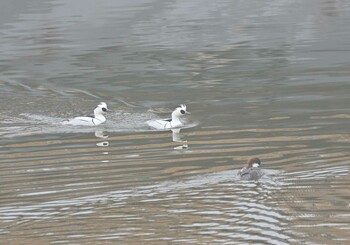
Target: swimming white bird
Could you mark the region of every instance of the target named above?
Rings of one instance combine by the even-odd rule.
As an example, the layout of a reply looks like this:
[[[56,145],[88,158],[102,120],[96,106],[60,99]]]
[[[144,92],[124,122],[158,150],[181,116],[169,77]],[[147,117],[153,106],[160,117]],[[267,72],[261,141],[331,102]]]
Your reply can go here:
[[[148,121],[147,124],[152,127],[158,129],[170,129],[183,127],[185,125],[183,121],[180,119],[182,118],[187,114],[191,114],[191,113],[187,111],[187,109],[186,105],[182,104],[173,111],[170,119],[166,119],[152,120]]]
[[[101,124],[105,122],[107,120],[106,119],[103,114],[108,111],[107,105],[105,102],[101,102],[94,110],[94,115],[93,117],[87,116],[89,117],[76,117],[72,119],[62,122],[63,125],[85,126],[96,126]]]

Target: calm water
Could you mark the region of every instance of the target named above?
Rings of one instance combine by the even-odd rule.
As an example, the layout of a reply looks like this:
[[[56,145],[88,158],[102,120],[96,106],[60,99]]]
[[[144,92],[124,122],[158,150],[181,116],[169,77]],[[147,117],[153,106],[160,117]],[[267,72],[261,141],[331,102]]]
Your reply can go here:
[[[346,0],[274,0],[268,1],[248,0],[171,0],[167,1],[145,0],[74,0],[2,0],[0,14],[0,169],[0,244],[170,244],[350,244],[350,238],[350,159],[350,61],[350,2]],[[151,130],[144,124],[147,120],[166,116],[181,103],[186,103],[196,126],[184,129],[178,134]],[[113,112],[107,115],[108,123],[97,128],[65,127],[59,124],[63,119],[89,113],[101,101],[106,101]],[[258,182],[239,181],[235,174],[252,154],[262,158],[267,175]]]

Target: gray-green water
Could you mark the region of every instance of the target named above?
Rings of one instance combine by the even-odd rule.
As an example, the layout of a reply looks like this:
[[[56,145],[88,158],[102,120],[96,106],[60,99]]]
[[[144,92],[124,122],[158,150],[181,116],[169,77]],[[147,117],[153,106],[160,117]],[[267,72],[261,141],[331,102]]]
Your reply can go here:
[[[343,0],[275,0],[269,1],[243,0],[171,0],[167,1],[145,0],[73,0],[2,0],[0,11],[0,244],[290,244],[350,244],[350,193],[349,189],[350,123],[350,2]],[[197,126],[181,130],[181,142],[174,142],[171,132],[159,132],[149,129],[144,122],[150,119],[166,116],[181,103],[186,103]],[[58,124],[65,118],[88,114],[101,101],[106,101],[113,112],[107,115],[108,123],[97,128],[67,127]],[[258,182],[244,182],[237,179],[236,174],[248,157],[253,155],[260,156],[268,175]]]

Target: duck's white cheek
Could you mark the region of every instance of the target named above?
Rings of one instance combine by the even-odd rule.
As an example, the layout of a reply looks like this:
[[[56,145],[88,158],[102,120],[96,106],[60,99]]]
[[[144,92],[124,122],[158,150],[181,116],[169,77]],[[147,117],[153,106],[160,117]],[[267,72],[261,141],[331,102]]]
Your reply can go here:
[[[257,163],[255,163],[251,166],[254,167],[259,167],[259,164]]]

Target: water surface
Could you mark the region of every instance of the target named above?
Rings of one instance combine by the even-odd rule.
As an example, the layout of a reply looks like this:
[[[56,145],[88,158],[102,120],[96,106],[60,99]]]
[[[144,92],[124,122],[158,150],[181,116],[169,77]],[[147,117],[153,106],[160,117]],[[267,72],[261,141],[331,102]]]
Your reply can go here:
[[[129,1],[55,0],[4,1],[0,16],[0,167],[0,231],[2,244],[99,244],[110,243],[132,244],[141,242],[151,244],[347,244],[350,240],[349,145],[349,105],[350,73],[349,68],[350,42],[350,3],[340,0],[280,1],[197,1],[175,1],[135,0]],[[144,122],[153,118],[168,117],[171,110],[185,102],[195,126],[181,130],[180,135],[173,136],[172,132],[151,130]],[[65,118],[89,114],[100,101],[106,101],[113,112],[107,115],[107,123],[96,128],[68,127],[59,124]],[[248,157],[253,155],[261,157],[267,175],[258,182],[240,181],[235,176]]]

